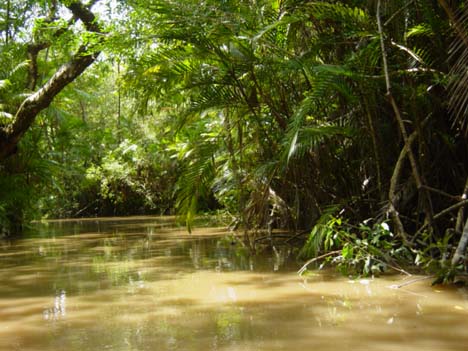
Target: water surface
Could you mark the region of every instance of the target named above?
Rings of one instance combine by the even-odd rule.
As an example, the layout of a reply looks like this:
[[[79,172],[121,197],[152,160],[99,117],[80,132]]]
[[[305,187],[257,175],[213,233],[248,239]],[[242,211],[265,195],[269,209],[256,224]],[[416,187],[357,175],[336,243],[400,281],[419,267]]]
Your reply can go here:
[[[468,291],[464,288],[431,287],[427,279],[397,289],[393,286],[418,277],[395,276],[376,279],[352,280],[329,273],[318,273],[304,279],[295,275],[298,265],[288,248],[253,257],[227,237],[224,229],[213,227],[198,229],[191,235],[174,225],[171,218],[140,217],[54,222],[37,225],[29,238],[0,242],[0,350],[126,350],[353,350],[468,350]]]

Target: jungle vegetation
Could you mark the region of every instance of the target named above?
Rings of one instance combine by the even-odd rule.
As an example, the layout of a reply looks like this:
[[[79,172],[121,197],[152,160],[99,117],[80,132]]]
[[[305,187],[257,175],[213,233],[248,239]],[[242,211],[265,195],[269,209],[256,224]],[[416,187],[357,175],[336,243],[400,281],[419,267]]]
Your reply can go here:
[[[245,243],[253,247],[267,232],[270,240],[282,236],[272,229],[285,230],[301,247],[301,257],[332,261],[343,270],[369,274],[415,265],[449,280],[466,268],[468,181],[468,19],[466,1],[438,0],[344,0],[340,1],[276,0],[106,0],[83,2],[72,0],[5,0],[0,5],[0,225],[3,235],[17,234],[33,218],[144,214],[179,214],[190,230],[195,214],[205,211],[219,211],[232,217],[232,227],[244,234]]]

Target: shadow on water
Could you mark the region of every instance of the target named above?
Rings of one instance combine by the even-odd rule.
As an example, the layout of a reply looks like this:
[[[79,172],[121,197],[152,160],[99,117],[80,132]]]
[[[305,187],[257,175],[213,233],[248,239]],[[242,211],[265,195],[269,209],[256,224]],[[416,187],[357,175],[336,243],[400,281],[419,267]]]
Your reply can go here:
[[[400,276],[354,281],[328,273],[318,273],[305,279],[299,278],[294,272],[297,268],[292,256],[286,251],[278,256],[249,256],[245,250],[230,243],[223,229],[214,227],[199,229],[192,236],[174,226],[171,218],[142,218],[71,221],[61,221],[38,226],[30,238],[4,243],[0,248],[0,350],[173,350],[328,350],[337,348],[345,350],[466,350],[468,336],[465,331],[468,314],[468,292],[464,289],[430,287],[427,281],[419,282],[397,290],[389,288]]]

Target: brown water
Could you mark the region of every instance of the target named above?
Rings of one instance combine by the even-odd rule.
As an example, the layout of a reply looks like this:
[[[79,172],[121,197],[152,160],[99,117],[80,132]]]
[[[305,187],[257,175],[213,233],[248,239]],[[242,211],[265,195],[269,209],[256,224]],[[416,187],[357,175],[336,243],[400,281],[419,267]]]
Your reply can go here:
[[[468,350],[468,291],[463,288],[430,287],[430,281],[425,280],[396,289],[392,285],[403,283],[404,276],[364,280],[351,280],[328,273],[318,273],[303,280],[294,273],[298,266],[289,250],[281,250],[274,254],[253,257],[226,238],[224,230],[217,228],[198,229],[191,236],[173,226],[170,218],[137,218],[58,222],[37,226],[30,238],[9,242],[0,242],[0,350],[126,350],[341,350]]]

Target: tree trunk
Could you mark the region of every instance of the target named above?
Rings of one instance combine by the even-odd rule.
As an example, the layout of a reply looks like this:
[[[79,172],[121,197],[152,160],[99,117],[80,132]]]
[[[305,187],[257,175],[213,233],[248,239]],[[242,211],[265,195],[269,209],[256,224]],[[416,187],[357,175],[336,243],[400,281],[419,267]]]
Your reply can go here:
[[[67,63],[61,66],[51,78],[37,91],[23,101],[16,113],[12,123],[0,129],[0,161],[15,153],[19,142],[25,133],[30,127],[39,113],[50,105],[53,100],[66,86],[72,82],[83,73],[85,69],[93,63],[99,54],[98,46],[90,47],[83,44],[77,51],[72,59]],[[73,2],[67,6],[72,12],[74,16],[82,21],[88,31],[100,34],[102,33],[94,15],[89,9],[79,2]],[[32,72],[34,81],[34,76],[37,76],[37,72]]]
[[[433,219],[433,212],[430,195],[424,187],[424,183],[413,151],[411,145],[401,112],[393,96],[388,67],[387,60],[383,29],[380,16],[381,0],[377,0],[377,6],[376,15],[378,30],[380,37],[380,42],[384,74],[387,92],[386,93],[388,100],[391,105],[404,142],[404,145],[411,168],[412,175],[414,179],[419,195],[423,203],[425,214],[425,223],[432,225]],[[394,219],[396,227],[400,230],[403,229],[400,220],[393,203],[393,199],[390,197],[390,209]],[[406,242],[407,239],[402,231],[403,238]],[[389,192],[392,196],[392,191]]]
[[[454,255],[452,259],[452,266],[455,266],[459,264],[461,259],[464,259],[467,246],[468,246],[468,219],[467,219],[464,226],[462,235],[459,242],[456,250]]]
[[[5,41],[6,46],[7,45],[9,44],[10,34],[10,20],[11,22],[10,15],[10,10],[11,4],[10,0],[7,1],[6,12],[6,18],[5,23],[6,21]]]

